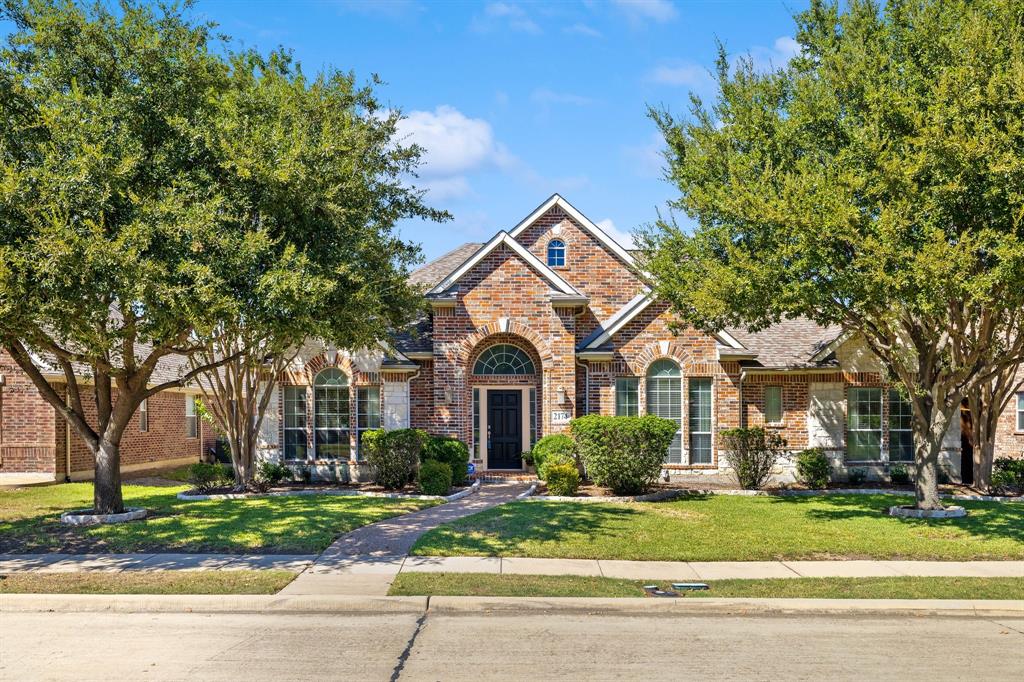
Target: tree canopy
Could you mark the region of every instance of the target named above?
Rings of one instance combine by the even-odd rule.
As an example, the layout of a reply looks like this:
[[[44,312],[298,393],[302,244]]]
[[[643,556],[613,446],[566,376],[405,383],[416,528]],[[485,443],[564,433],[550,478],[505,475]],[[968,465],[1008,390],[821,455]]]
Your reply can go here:
[[[785,317],[803,315],[823,324],[842,324],[859,334],[912,396],[917,421],[916,438],[929,440],[931,448],[918,454],[919,505],[933,475],[938,446],[967,387],[998,365],[1024,359],[1024,338],[1003,333],[1004,310],[1024,307],[1024,2],[1017,0],[890,1],[883,7],[868,0],[851,0],[844,8],[816,0],[796,18],[799,54],[783,66],[760,72],[748,57],[732,62],[722,50],[717,67],[719,94],[710,107],[694,96],[688,116],[679,118],[666,110],[651,110],[668,143],[668,177],[682,193],[672,205],[697,221],[692,233],[665,219],[644,234],[647,266],[658,290],[688,322],[709,331],[737,323],[761,329]],[[927,505],[937,505],[937,494],[927,494]]]
[[[126,0],[114,11],[102,2],[86,5],[58,0],[4,0],[2,16],[16,25],[0,52],[0,338],[47,399],[71,422],[97,456],[97,505],[113,474],[107,471],[125,425],[143,397],[186,382],[188,375],[154,382],[154,370],[163,357],[196,354],[214,331],[241,320],[286,342],[314,335],[346,348],[369,344],[409,318],[418,302],[405,277],[420,251],[397,234],[394,223],[407,216],[441,220],[448,216],[425,205],[422,194],[407,184],[421,152],[395,137],[400,113],[382,107],[375,94],[376,78],[361,86],[353,74],[330,70],[308,78],[287,52],[238,51],[209,24],[191,21],[180,6],[152,7]],[[49,358],[63,370],[68,386],[67,402],[36,370],[31,355]],[[84,369],[91,376],[98,420],[87,420],[78,380]]]

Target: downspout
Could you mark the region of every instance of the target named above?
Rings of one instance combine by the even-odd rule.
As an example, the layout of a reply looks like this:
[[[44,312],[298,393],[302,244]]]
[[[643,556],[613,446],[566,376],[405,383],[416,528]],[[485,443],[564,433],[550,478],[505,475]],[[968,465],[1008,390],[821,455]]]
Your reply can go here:
[[[65,425],[65,482],[70,484],[71,480],[71,431],[70,422],[66,419],[64,419]],[[65,393],[66,403],[70,409],[70,396],[66,386]]]

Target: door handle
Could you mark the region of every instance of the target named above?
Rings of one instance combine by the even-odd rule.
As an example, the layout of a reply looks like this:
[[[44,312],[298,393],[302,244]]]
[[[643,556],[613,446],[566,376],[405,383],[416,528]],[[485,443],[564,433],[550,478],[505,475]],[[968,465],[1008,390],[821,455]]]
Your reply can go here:
[[[491,426],[492,425],[488,424],[487,431],[487,448],[489,452],[492,448],[491,449],[492,440],[492,431]]]

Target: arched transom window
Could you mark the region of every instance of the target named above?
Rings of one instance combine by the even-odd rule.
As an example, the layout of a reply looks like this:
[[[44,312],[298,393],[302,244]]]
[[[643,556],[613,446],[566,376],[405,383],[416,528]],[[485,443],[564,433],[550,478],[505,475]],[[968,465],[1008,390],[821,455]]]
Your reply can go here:
[[[314,380],[315,432],[315,456],[319,459],[349,459],[349,381],[347,375],[335,368],[329,368],[320,372]]]
[[[551,267],[560,267],[565,265],[566,259],[566,246],[564,241],[560,239],[553,239],[548,243],[547,250],[547,264]]]
[[[666,455],[665,462],[669,464],[682,464],[681,436],[682,432],[682,381],[679,366],[671,360],[661,359],[651,364],[648,369],[646,379],[647,413],[674,421],[679,427]]]
[[[527,353],[519,347],[509,344],[497,344],[486,349],[479,357],[475,363],[473,373],[477,375],[527,375],[535,373],[535,365]]]

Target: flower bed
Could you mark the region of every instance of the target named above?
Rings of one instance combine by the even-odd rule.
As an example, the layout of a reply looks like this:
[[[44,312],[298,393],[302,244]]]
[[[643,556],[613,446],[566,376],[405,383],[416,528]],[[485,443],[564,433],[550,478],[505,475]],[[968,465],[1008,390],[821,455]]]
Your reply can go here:
[[[176,494],[179,500],[189,501],[239,499],[267,497],[314,495],[330,495],[375,497],[395,499],[413,499],[453,501],[474,493],[479,490],[480,483],[475,481],[472,485],[463,487],[453,487],[446,496],[420,494],[416,489],[411,487],[401,491],[387,491],[380,486],[372,484],[282,484],[264,492],[233,493],[230,488],[200,493],[190,490]]]

